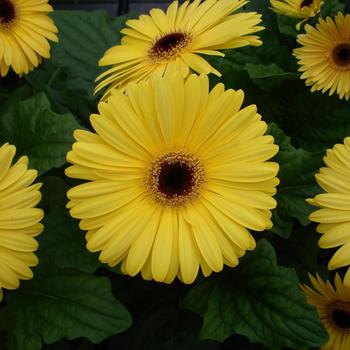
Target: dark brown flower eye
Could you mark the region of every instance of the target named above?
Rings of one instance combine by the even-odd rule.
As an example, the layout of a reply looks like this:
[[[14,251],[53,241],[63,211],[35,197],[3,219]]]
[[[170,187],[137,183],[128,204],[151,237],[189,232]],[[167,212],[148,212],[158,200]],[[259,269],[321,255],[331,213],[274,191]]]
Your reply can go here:
[[[344,44],[340,44],[334,47],[332,54],[333,60],[335,64],[341,67],[342,67],[346,66],[350,64],[350,44],[346,43],[342,43]]]
[[[300,8],[311,6],[313,4],[313,0],[303,0],[300,5]]]
[[[16,14],[16,10],[14,4],[9,0],[0,0],[0,27],[1,25],[5,25],[5,26],[11,23],[15,18]]]
[[[337,309],[332,312],[332,319],[335,325],[342,329],[350,329],[350,315],[349,313],[345,311],[340,309]]]
[[[199,161],[192,154],[171,152],[162,156],[153,162],[147,182],[153,197],[159,202],[167,206],[180,206],[192,199],[198,196],[200,186],[201,186],[204,180],[204,171]]]

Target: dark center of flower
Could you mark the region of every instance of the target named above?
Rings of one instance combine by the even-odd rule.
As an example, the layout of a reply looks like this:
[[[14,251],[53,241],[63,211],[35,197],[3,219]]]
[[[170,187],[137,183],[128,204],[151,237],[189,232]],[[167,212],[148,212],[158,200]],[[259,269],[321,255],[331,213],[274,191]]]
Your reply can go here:
[[[332,319],[335,325],[340,328],[343,329],[350,329],[350,313],[346,311],[340,309],[336,309],[332,311]]]
[[[170,60],[175,58],[187,47],[190,42],[190,36],[187,34],[179,32],[172,33],[166,34],[160,38],[154,43],[149,52],[150,58],[154,60]]]
[[[178,196],[185,195],[191,192],[194,185],[194,169],[187,164],[180,161],[176,161],[172,163],[165,161],[161,166],[159,177],[158,188],[160,192],[167,196]]]
[[[300,5],[300,8],[311,6],[313,4],[313,0],[303,0]]]
[[[185,37],[186,36],[182,33],[173,33],[166,35],[158,40],[154,45],[154,50],[159,51],[168,51],[178,46],[184,41]]]
[[[350,65],[350,44],[348,43],[342,43],[334,47],[332,54],[333,59],[334,63],[338,66],[343,67]]]
[[[14,21],[16,14],[16,10],[14,5],[11,0],[0,0],[0,25],[6,26],[10,24],[10,23]]]
[[[190,154],[181,152],[172,152],[164,155],[155,160],[152,164],[149,175],[147,179],[147,184],[154,198],[160,203],[167,206],[179,206],[198,196],[199,192],[199,188],[203,182],[204,178],[204,172],[202,167],[198,160]]]

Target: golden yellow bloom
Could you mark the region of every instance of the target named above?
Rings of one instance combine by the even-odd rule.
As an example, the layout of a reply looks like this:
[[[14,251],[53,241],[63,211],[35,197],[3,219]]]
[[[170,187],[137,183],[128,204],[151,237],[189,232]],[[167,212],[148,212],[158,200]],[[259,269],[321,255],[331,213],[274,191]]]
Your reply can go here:
[[[285,15],[291,17],[307,20],[308,18],[315,17],[320,11],[324,1],[322,0],[269,0],[273,10],[277,13]],[[303,21],[298,24],[297,28],[299,31],[300,25]]]
[[[336,92],[341,99],[345,97],[348,101],[350,94],[350,15],[344,15],[339,12],[333,21],[329,16],[326,20],[320,19],[315,28],[309,25],[305,26],[306,34],[298,35],[297,41],[303,46],[294,50],[294,54],[298,60],[300,67],[299,71],[303,72],[300,79],[306,79],[306,85],[311,86],[311,91],[322,91],[322,94],[329,90],[329,96]]]
[[[350,287],[344,285],[339,275],[337,273],[334,282],[334,286],[328,281],[324,282],[317,274],[316,278],[310,275],[310,280],[314,288],[306,285],[300,286],[307,298],[308,302],[316,307],[319,315],[329,335],[329,341],[320,349],[325,350],[350,350]]]
[[[149,81],[129,84],[125,94],[115,89],[108,100],[99,104],[99,114],[89,117],[96,133],[80,130],[75,132],[76,141],[66,159],[74,165],[65,170],[68,177],[90,180],[68,191],[70,214],[80,220],[80,228],[87,231],[87,248],[92,252],[101,251],[100,260],[113,266],[122,261],[122,271],[132,276],[141,272],[144,278],[169,283],[177,276],[185,283],[193,283],[200,268],[205,276],[223,269],[224,264],[234,266],[238,264],[238,258],[255,247],[255,240],[248,230],[261,231],[272,227],[270,210],[277,205],[272,196],[276,193],[278,164],[266,161],[277,153],[279,146],[273,145],[273,136],[264,136],[267,127],[253,105],[241,109],[244,96],[243,91],[225,90],[223,85],[219,84],[210,92],[207,76],[190,75],[186,81],[178,74],[164,77],[152,76]]]
[[[43,56],[45,58],[50,58],[50,46],[48,40],[57,42],[59,38],[53,33],[57,33],[57,29],[53,22],[47,15],[52,9],[47,0],[0,0],[0,73],[2,77],[7,74],[10,67],[19,75],[25,74],[32,70],[40,64]]]
[[[336,144],[333,149],[328,150],[324,160],[327,166],[320,169],[320,173],[316,174],[316,179],[318,183],[327,193],[318,194],[314,199],[309,199],[308,202],[313,205],[322,208],[314,212],[310,216],[310,220],[320,223],[317,227],[317,231],[323,235],[319,241],[320,248],[333,248],[341,246],[333,256],[329,263],[328,268],[331,270],[350,265],[350,137],[346,137],[343,144]],[[343,282],[350,287],[350,269],[348,269]]]
[[[16,151],[15,147],[6,143],[0,147],[0,301],[2,298],[2,288],[13,290],[19,287],[19,279],[31,279],[33,275],[30,267],[35,266],[38,262],[37,258],[33,252],[37,249],[38,245],[34,237],[42,232],[43,226],[38,222],[43,218],[43,213],[41,209],[34,208],[39,202],[41,198],[40,188],[41,184],[32,184],[37,175],[37,170],[27,170],[28,162],[28,157],[21,157],[15,164],[11,165]]]
[[[118,88],[123,90],[130,81],[141,81],[149,78],[150,74],[154,72],[159,76],[178,71],[185,77],[192,71],[205,74],[214,73],[220,77],[220,73],[216,70],[203,58],[198,54],[225,56],[217,50],[235,48],[249,45],[260,46],[261,42],[259,37],[250,35],[264,28],[256,25],[261,22],[261,16],[254,12],[232,14],[248,2],[244,0],[196,0],[192,2],[186,1],[179,7],[177,1],[172,2],[165,14],[162,9],[152,9],[149,15],[142,15],[137,19],[126,21],[127,28],[120,31],[125,35],[122,39],[121,44],[113,47],[107,51],[99,62],[101,66],[114,65],[96,79],[101,82],[97,85],[96,92],[108,85],[107,96],[111,89]]]

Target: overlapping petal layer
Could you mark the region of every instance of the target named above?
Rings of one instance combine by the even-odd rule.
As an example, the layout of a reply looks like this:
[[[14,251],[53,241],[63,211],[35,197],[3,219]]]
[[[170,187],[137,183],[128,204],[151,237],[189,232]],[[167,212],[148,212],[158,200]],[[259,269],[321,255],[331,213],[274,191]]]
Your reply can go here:
[[[324,2],[323,0],[269,0],[273,10],[277,13],[296,18],[305,19],[305,20],[309,18],[314,17],[319,13]]]
[[[255,247],[255,241],[249,230],[261,231],[271,227],[271,210],[277,205],[272,196],[276,191],[278,164],[267,161],[277,153],[278,149],[271,136],[264,136],[267,127],[253,105],[241,109],[244,96],[243,91],[225,90],[223,85],[219,84],[209,93],[208,77],[191,75],[186,81],[179,75],[163,77],[152,76],[150,81],[130,84],[125,94],[116,89],[106,102],[99,103],[99,113],[90,117],[95,133],[79,130],[74,133],[76,141],[66,158],[72,165],[65,171],[69,177],[90,180],[68,191],[70,214],[80,220],[80,227],[88,232],[86,236],[88,249],[93,252],[100,251],[100,260],[112,266],[122,262],[122,270],[133,277],[140,272],[144,278],[169,283],[177,276],[185,283],[193,283],[200,268],[205,276],[223,269],[224,264],[231,266],[237,265],[239,257]],[[160,160],[155,169],[159,172],[152,172],[156,159]],[[153,187],[148,186],[151,177]]]
[[[320,19],[315,28],[309,25],[305,25],[306,34],[299,34],[297,40],[302,46],[294,50],[294,54],[298,60],[300,66],[299,71],[302,72],[301,79],[305,79],[307,86],[311,86],[311,91],[322,91],[323,94],[328,91],[330,95],[337,93],[340,99],[344,98],[348,101],[350,94],[350,15],[346,14],[338,13],[334,20],[329,17],[325,19]]]
[[[320,169],[320,173],[316,174],[316,179],[318,183],[326,192],[318,195],[314,198],[307,201],[311,204],[321,208],[310,215],[310,220],[320,223],[316,229],[323,235],[319,241],[320,248],[331,248],[340,247],[330,261],[328,266],[331,270],[350,265],[350,189],[350,137],[344,138],[344,144],[337,144],[330,150],[328,150],[324,160],[327,166]],[[350,269],[348,269],[343,282],[350,287]]]
[[[49,40],[56,42],[59,40],[56,35],[57,29],[54,23],[48,14],[52,9],[47,0],[2,0],[0,7],[0,46],[0,72],[1,76],[5,76],[11,67],[18,75],[26,74],[32,70],[40,64],[43,58],[50,58],[50,47]]]
[[[12,165],[16,150],[14,146],[5,143],[0,149],[0,299],[2,299],[2,288],[9,289],[14,289],[18,288],[20,279],[31,279],[33,275],[30,267],[35,266],[38,260],[34,252],[38,247],[38,244],[34,237],[41,233],[43,226],[39,223],[43,216],[42,210],[35,208],[41,198],[40,188],[42,184],[32,184],[36,178],[37,174],[36,170],[27,170],[28,162],[27,157],[21,157],[17,162]]]
[[[308,302],[316,307],[319,315],[329,335],[329,341],[320,350],[348,350],[350,346],[350,287],[343,284],[343,282],[337,273],[334,282],[334,286],[328,281],[324,282],[318,274],[316,277],[309,275],[312,287],[306,285],[300,286],[307,298]]]
[[[121,31],[124,35],[121,44],[113,47],[107,51],[99,62],[101,66],[114,65],[96,79],[99,81],[96,91],[108,86],[105,96],[114,88],[125,90],[127,83],[134,81],[141,81],[149,78],[152,72],[160,76],[178,71],[185,77],[192,71],[205,74],[213,73],[220,76],[219,72],[212,67],[200,54],[225,56],[219,50],[223,49],[234,48],[250,45],[257,46],[261,45],[260,38],[252,34],[263,29],[259,24],[262,16],[254,12],[242,13],[233,13],[246,4],[247,0],[196,0],[191,2],[186,0],[180,7],[177,0],[170,5],[166,12],[160,9],[152,9],[149,15],[142,15],[137,19],[130,20],[126,22],[127,27]]]

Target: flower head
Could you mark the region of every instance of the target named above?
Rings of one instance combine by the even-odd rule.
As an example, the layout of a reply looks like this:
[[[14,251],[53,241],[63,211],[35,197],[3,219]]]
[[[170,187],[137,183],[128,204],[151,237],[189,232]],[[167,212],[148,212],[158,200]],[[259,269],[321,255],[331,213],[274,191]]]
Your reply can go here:
[[[232,14],[248,2],[244,0],[196,0],[192,2],[186,1],[179,7],[178,2],[174,1],[165,12],[160,9],[154,9],[150,11],[150,15],[142,15],[137,19],[130,20],[126,22],[127,27],[120,31],[125,35],[122,39],[121,45],[114,46],[107,51],[99,62],[101,66],[114,65],[96,79],[101,82],[97,85],[96,91],[108,86],[106,97],[112,88],[125,89],[128,82],[146,80],[153,71],[159,76],[178,71],[185,77],[189,74],[190,70],[205,74],[214,73],[220,77],[220,73],[216,70],[203,58],[198,54],[225,56],[217,50],[235,48],[249,45],[260,46],[261,42],[258,37],[251,34],[264,29],[259,25],[262,16],[254,12]]]
[[[308,302],[316,307],[319,315],[329,335],[329,341],[320,349],[325,350],[348,350],[350,345],[350,287],[344,285],[339,275],[337,273],[334,282],[334,286],[328,281],[324,282],[317,274],[316,278],[310,275],[310,280],[312,284],[313,288],[306,285],[300,286],[307,298]]]
[[[2,77],[7,74],[10,67],[19,75],[26,74],[38,66],[42,59],[42,57],[46,58],[50,58],[50,47],[48,40],[56,41],[57,43],[58,39],[56,35],[57,29],[52,20],[46,15],[53,10],[46,0],[0,0],[0,73]]]
[[[309,25],[305,26],[306,34],[298,35],[297,41],[303,46],[294,50],[294,54],[298,60],[302,74],[300,79],[306,79],[306,85],[311,86],[311,91],[322,91],[322,94],[329,90],[329,96],[335,92],[339,95],[340,99],[344,98],[348,101],[350,94],[350,15],[345,15],[338,13],[334,20],[329,17],[326,20],[320,19],[315,28]]]
[[[122,262],[122,271],[132,276],[141,272],[144,278],[169,283],[177,276],[185,283],[193,283],[200,268],[205,276],[223,269],[224,264],[234,266],[238,264],[238,258],[255,247],[255,241],[249,230],[261,231],[272,226],[270,210],[277,205],[272,196],[276,193],[278,164],[266,161],[277,153],[279,146],[273,145],[273,136],[264,136],[267,127],[253,105],[241,109],[244,96],[243,91],[225,90],[223,85],[219,84],[210,91],[207,76],[190,75],[185,81],[179,74],[164,77],[152,76],[149,81],[129,84],[125,94],[116,89],[107,100],[99,104],[99,114],[92,115],[90,119],[95,133],[79,130],[74,133],[76,141],[66,158],[73,165],[66,170],[67,176],[89,181],[68,191],[70,214],[80,220],[80,228],[87,231],[87,247],[91,252],[100,251],[100,260],[112,266]]]
[[[32,279],[32,273],[30,267],[36,265],[38,261],[34,253],[38,246],[37,241],[33,238],[42,232],[43,226],[39,222],[43,216],[42,210],[35,208],[41,198],[40,190],[41,184],[32,184],[37,175],[36,170],[28,170],[28,157],[21,157],[15,164],[11,165],[16,151],[15,147],[6,143],[0,147],[0,301],[2,298],[2,288],[14,290],[19,287],[19,279]]]
[[[320,173],[316,174],[316,179],[318,183],[326,192],[318,195],[313,199],[309,199],[308,202],[313,205],[322,208],[310,214],[310,220],[320,223],[317,227],[317,231],[323,235],[319,241],[320,248],[332,248],[341,246],[333,256],[329,263],[328,268],[331,270],[350,265],[350,167],[350,137],[346,137],[343,144],[336,144],[333,149],[327,151],[327,154],[324,160],[327,166],[320,169]],[[350,286],[350,270],[349,268],[344,280],[345,285]]]
[[[307,20],[308,18],[315,17],[320,11],[323,4],[324,0],[269,0],[273,10],[277,13],[296,18],[303,19]]]

